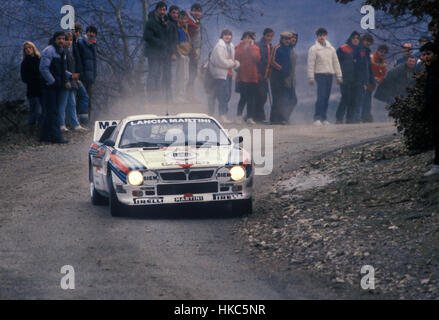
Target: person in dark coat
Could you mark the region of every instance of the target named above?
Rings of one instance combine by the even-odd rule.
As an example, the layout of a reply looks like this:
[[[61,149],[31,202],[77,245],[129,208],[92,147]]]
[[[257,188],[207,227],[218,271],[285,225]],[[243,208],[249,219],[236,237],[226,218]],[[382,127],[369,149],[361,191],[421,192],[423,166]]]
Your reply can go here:
[[[187,94],[187,99],[193,102],[197,102],[196,96],[194,92],[195,83],[198,73],[198,66],[200,59],[201,55],[202,41],[202,27],[201,20],[203,12],[202,6],[198,3],[193,3],[190,10],[187,14],[189,19],[188,30],[189,35],[191,43],[192,50],[190,55],[189,70],[189,78],[188,85],[186,90]]]
[[[84,85],[87,92],[89,98],[88,113],[88,120],[92,119],[91,118],[92,108],[92,88],[95,81],[97,77],[97,59],[96,38],[98,31],[96,27],[91,25],[87,27],[86,31],[86,35],[78,40],[78,47],[80,58],[81,63],[77,67],[77,71],[80,75],[80,79]]]
[[[271,74],[271,63],[272,53],[273,49],[272,42],[274,35],[274,30],[270,28],[266,28],[263,32],[263,36],[260,41],[255,44],[260,48],[261,60],[257,63],[258,73],[258,82],[256,94],[255,115],[255,121],[260,122],[265,121],[265,110],[264,110],[267,100],[269,92],[268,82]]]
[[[370,47],[373,45],[374,41],[373,37],[367,33],[361,36],[360,41],[361,41],[360,46],[362,48],[360,53],[361,57],[359,61],[359,66],[358,71],[359,75],[358,77],[363,89],[362,97],[357,100],[356,112],[354,120],[357,123],[362,122],[364,123],[373,122],[372,110],[371,109],[371,104],[367,103],[371,98],[372,93],[375,89],[376,85],[375,79],[372,67],[372,63],[370,57],[372,53]]]
[[[36,125],[41,123],[41,100],[42,92],[39,68],[41,56],[35,45],[32,42],[28,41],[23,44],[22,50],[21,77],[22,81],[27,84],[27,96],[29,104],[29,115],[28,120],[29,130],[29,134],[33,135],[35,126]]]
[[[60,103],[62,90],[65,88],[66,81],[71,79],[76,80],[80,77],[77,75],[73,75],[67,71],[67,64],[64,49],[65,35],[64,31],[58,31],[53,36],[48,47],[45,48],[42,53],[39,70],[43,81],[43,88],[42,103],[44,111],[44,119],[42,124],[40,141],[56,143],[65,143],[69,142],[62,137],[58,119],[58,106]]]
[[[375,99],[379,100],[388,104],[394,103],[395,98],[400,96],[405,97],[407,93],[407,87],[413,87],[415,82],[414,77],[414,70],[416,63],[416,58],[413,56],[407,58],[406,64],[402,64],[389,71],[384,79],[378,87],[374,95]]]
[[[423,175],[427,176],[427,177],[439,174],[439,111],[438,103],[439,99],[439,46],[436,40],[436,43],[429,42],[422,47],[421,50],[426,67],[427,76],[424,94],[424,103],[426,111],[430,113],[433,120],[434,127],[433,128],[433,134],[435,153],[433,165],[431,169]]]
[[[280,43],[275,46],[273,50],[273,57],[271,62],[272,70],[272,74],[270,80],[273,98],[273,104],[270,116],[270,122],[273,124],[286,124],[288,120],[284,118],[285,111],[288,107],[288,102],[289,90],[286,85],[286,79],[292,74],[291,55],[291,50],[290,43],[293,36],[291,32],[283,32],[280,36]]]
[[[77,108],[78,119],[82,125],[88,125],[88,117],[89,97],[86,89],[83,83],[80,81],[80,85],[76,92]],[[79,52],[79,48],[78,46],[79,40],[82,36],[83,28],[82,24],[78,22],[75,23],[75,28],[73,33],[72,52],[75,62],[76,70],[78,73],[82,71],[83,73],[82,60]]]
[[[336,114],[336,124],[343,124],[346,116],[348,122],[352,122],[355,104],[355,98],[360,89],[360,84],[356,82],[355,69],[355,65],[359,55],[360,35],[357,31],[353,31],[344,45],[343,45],[337,49],[337,54],[342,72],[343,76],[343,82],[340,87],[341,93],[341,99]]]
[[[296,74],[297,56],[295,51],[295,47],[297,44],[298,39],[298,35],[295,31],[291,31],[292,37],[290,41],[290,58],[292,70],[291,74],[285,79],[285,84],[289,92],[287,102],[287,108],[284,110],[283,117],[286,123],[289,123],[290,118],[298,102],[296,91]]]
[[[150,101],[155,102],[159,102],[164,98],[167,103],[170,99],[170,93],[169,89],[171,81],[171,53],[169,37],[168,19],[166,14],[167,6],[164,2],[158,2],[154,11],[150,12],[148,21],[145,26],[143,39],[145,43],[144,52],[145,55],[148,59],[148,66],[147,89]]]

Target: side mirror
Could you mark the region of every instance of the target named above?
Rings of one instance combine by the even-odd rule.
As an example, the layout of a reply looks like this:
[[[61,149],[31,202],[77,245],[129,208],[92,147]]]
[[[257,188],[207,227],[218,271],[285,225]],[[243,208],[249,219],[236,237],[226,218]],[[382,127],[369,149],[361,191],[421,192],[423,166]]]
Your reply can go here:
[[[115,146],[115,142],[112,140],[108,139],[104,141],[104,145],[105,145],[109,147],[113,147]]]
[[[233,140],[234,144],[239,144],[243,142],[243,140],[244,140],[242,136],[236,136],[238,137],[234,137]]]

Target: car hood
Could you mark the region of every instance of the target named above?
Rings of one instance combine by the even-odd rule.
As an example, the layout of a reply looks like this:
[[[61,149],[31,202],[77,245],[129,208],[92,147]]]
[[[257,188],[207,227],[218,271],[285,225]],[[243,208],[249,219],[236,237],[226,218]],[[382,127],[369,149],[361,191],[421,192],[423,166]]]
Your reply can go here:
[[[200,148],[183,146],[181,147],[170,147],[157,150],[145,150],[140,148],[128,149],[120,149],[119,151],[133,158],[142,164],[147,168],[151,170],[169,169],[173,169],[185,167],[190,167],[194,168],[199,167],[212,167],[223,166],[227,164],[237,164],[241,162],[242,150],[239,148],[232,145],[225,146],[205,147]]]

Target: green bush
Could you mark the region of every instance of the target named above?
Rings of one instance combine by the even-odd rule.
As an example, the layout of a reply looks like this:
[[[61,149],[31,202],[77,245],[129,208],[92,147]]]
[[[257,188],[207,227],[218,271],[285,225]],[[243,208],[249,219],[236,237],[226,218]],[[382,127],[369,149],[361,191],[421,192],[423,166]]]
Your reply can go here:
[[[424,107],[424,90],[426,78],[425,72],[416,76],[416,83],[414,88],[408,88],[408,94],[405,99],[397,98],[394,103],[386,107],[389,112],[389,116],[393,118],[399,132],[402,133],[404,143],[408,150],[413,153],[418,153],[427,151],[433,149],[433,123],[429,112],[426,111]]]

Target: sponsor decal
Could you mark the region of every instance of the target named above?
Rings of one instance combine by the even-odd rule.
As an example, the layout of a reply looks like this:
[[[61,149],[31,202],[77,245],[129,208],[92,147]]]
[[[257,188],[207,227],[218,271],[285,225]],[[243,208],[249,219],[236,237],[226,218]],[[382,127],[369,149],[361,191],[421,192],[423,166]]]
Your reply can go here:
[[[213,194],[213,200],[234,200],[239,199],[243,197],[243,194],[241,193],[237,193],[233,194]]]
[[[167,119],[152,119],[142,120],[132,121],[128,123],[128,126],[132,126],[150,124],[169,124],[190,123],[211,123],[212,121],[211,119],[197,118],[171,118]]]
[[[153,197],[151,198],[134,198],[133,200],[135,205],[144,204],[161,204],[164,202],[164,198],[162,197]]]
[[[158,177],[156,173],[151,171],[146,171],[148,172],[144,172],[144,183],[147,185],[153,185],[157,183],[158,179]]]
[[[203,201],[204,199],[204,197],[202,196],[190,196],[186,197],[178,197],[174,199],[174,202],[186,202],[199,201]]]
[[[230,170],[224,167],[217,171],[216,178],[219,182],[226,182],[230,181]]]
[[[113,126],[119,125],[118,124],[119,121],[98,121],[98,123],[99,129],[103,130],[107,129],[110,125]]]

